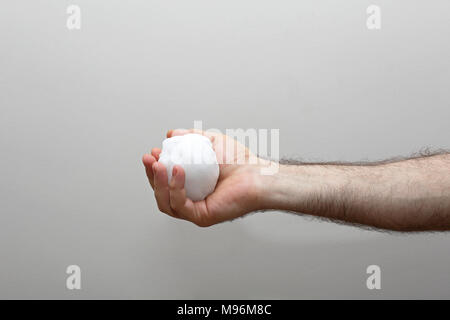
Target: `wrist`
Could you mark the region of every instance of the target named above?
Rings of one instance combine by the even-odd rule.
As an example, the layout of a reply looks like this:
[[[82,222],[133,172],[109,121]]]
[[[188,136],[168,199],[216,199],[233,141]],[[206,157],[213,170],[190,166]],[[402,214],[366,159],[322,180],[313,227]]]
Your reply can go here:
[[[330,210],[333,204],[338,201],[339,194],[338,190],[342,190],[345,184],[343,177],[332,170],[323,166],[313,165],[279,165],[278,171],[271,175],[258,175],[258,202],[261,209],[285,210],[313,214],[319,214],[323,215],[326,211]]]
[[[283,165],[279,165],[277,172],[267,175],[262,174],[263,167],[259,167],[257,174],[257,178],[258,204],[261,210],[275,209],[282,210],[292,210],[289,199],[293,197],[289,195],[291,194],[290,186],[293,177],[288,175],[293,170],[287,166]],[[301,190],[300,185],[297,190]]]
[[[298,166],[290,166],[277,164],[277,170],[267,174],[267,168],[272,164],[268,162],[257,167],[254,173],[255,188],[257,197],[258,210],[266,210],[270,209],[277,210],[295,210],[292,201],[294,188],[296,191],[296,198],[301,197],[301,192],[303,189],[299,183],[301,179],[297,171],[299,170]],[[265,168],[266,174],[263,174]]]

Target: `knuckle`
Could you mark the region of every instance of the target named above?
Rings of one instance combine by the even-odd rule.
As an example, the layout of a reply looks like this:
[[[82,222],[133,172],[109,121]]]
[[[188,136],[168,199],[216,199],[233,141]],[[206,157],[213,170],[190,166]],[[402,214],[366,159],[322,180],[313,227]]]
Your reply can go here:
[[[204,219],[196,219],[193,221],[191,221],[199,227],[204,228],[212,226],[214,223],[211,222]]]
[[[179,218],[181,217],[180,215],[175,209],[171,208],[171,213],[169,214],[175,218]]]
[[[173,191],[172,192],[176,190],[177,189],[176,185],[172,180],[169,184],[169,191]]]
[[[166,213],[164,211],[164,207],[158,202],[157,204],[158,208],[160,211]]]
[[[159,210],[164,213],[167,213],[168,215],[169,211],[167,208],[167,206],[166,206],[162,203],[160,202],[162,201],[157,201],[157,205]]]
[[[175,210],[179,209],[179,206],[176,201],[171,201],[170,204],[171,209]]]

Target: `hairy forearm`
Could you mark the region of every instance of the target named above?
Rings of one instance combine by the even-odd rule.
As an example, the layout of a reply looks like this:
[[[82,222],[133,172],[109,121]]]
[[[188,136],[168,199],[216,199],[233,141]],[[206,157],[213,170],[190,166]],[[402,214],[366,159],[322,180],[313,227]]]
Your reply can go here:
[[[261,177],[261,203],[262,209],[272,209],[287,210],[355,223],[369,225],[380,228],[405,231],[420,230],[450,230],[450,154],[434,156],[374,165],[322,165],[318,164],[308,165],[281,165],[278,173],[274,175]]]

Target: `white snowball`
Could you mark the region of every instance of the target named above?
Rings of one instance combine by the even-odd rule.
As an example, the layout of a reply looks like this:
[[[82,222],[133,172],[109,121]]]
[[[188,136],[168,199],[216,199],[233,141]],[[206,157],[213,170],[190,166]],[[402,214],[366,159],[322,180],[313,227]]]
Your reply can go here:
[[[187,134],[182,136],[176,136],[164,140],[161,153],[158,161],[162,163],[166,166],[169,182],[171,181],[173,165],[179,165],[184,168],[186,178],[185,182],[185,186],[187,197],[194,201],[204,200],[208,195],[214,191],[219,175],[219,168],[215,152],[212,147],[212,144],[209,138],[198,134]]]

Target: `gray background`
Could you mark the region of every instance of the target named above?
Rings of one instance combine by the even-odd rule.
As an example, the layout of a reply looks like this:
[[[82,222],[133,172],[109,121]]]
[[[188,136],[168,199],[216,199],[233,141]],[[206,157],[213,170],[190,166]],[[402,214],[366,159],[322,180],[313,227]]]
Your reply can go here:
[[[205,128],[280,128],[280,153],[309,160],[373,160],[414,153],[424,147],[450,148],[450,43],[449,0],[419,1],[232,0],[120,1],[17,1],[3,1],[0,6],[0,185],[1,203],[0,226],[0,298],[425,298],[450,298],[450,235],[446,233],[400,235],[368,231],[278,212],[257,213],[236,221],[202,229],[159,213],[141,164],[141,155],[154,146],[159,146],[167,129],[192,126],[194,120],[202,120]],[[374,2],[382,8],[382,30],[370,32],[366,27],[366,7]],[[68,291],[65,286],[67,265],[76,264],[82,268],[82,291]],[[382,268],[382,289],[370,291],[365,287],[367,265],[376,264]],[[82,29],[76,32],[66,29],[67,5],[78,4],[82,11]]]

